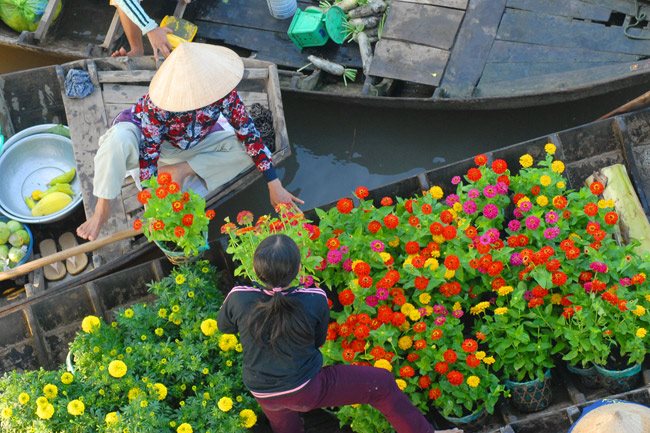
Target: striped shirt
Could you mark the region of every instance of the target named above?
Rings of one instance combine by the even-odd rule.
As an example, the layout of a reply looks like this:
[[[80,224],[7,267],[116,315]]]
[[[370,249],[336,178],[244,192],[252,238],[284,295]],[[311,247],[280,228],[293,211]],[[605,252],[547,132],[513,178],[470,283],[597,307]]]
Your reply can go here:
[[[112,0],[111,4],[122,10],[128,17],[134,23],[139,27],[143,35],[158,27],[157,23],[149,17],[140,5],[139,0]]]
[[[325,342],[329,320],[329,309],[325,292],[319,288],[307,288],[299,287],[287,289],[276,295],[271,291],[247,286],[238,286],[233,288],[227,296],[219,312],[217,319],[219,330],[224,333],[238,334],[243,348],[243,382],[256,398],[266,398],[292,393],[305,386],[322,368],[322,355],[319,349]],[[261,345],[251,336],[246,326],[246,319],[258,301],[267,299],[272,296],[287,296],[296,297],[302,305],[313,328],[315,337],[313,344],[301,345],[291,341],[282,341],[277,345],[278,349],[274,351],[266,345]]]

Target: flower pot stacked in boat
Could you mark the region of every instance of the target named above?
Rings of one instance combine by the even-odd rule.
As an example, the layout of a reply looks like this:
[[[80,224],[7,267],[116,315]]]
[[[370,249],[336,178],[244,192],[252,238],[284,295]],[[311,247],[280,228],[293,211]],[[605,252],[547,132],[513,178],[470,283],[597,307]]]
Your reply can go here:
[[[142,219],[135,220],[134,225],[135,230],[142,228],[147,239],[156,243],[173,264],[179,264],[189,261],[198,257],[200,253],[208,248],[207,239],[209,221],[215,216],[214,210],[205,210],[206,204],[205,200],[197,194],[190,190],[182,191],[180,185],[174,181],[168,173],[162,173],[142,183],[146,188],[138,194],[138,200],[146,207]]]

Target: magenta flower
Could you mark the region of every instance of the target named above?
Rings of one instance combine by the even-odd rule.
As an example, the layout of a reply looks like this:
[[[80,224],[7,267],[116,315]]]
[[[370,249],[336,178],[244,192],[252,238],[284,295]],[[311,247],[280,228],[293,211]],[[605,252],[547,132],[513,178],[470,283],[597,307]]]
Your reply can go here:
[[[496,196],[497,192],[496,187],[492,185],[486,185],[483,190],[483,195],[487,198],[492,198]]]
[[[366,304],[371,307],[376,307],[379,301],[378,297],[375,295],[370,295],[365,298],[365,300]]]
[[[494,228],[491,228],[487,230],[486,234],[490,237],[491,243],[496,242],[500,237],[500,235],[499,230],[498,230]]]
[[[508,185],[503,182],[497,182],[496,186],[496,190],[498,194],[503,195],[507,194],[509,188]]]
[[[494,204],[491,204],[491,203],[486,205],[483,209],[483,216],[490,220],[495,218],[499,215],[499,211],[498,207]]]
[[[383,252],[385,248],[385,244],[382,241],[378,240],[373,240],[371,243],[371,249],[375,252]]]
[[[528,290],[524,292],[523,298],[527,301],[529,301],[534,298],[533,294],[531,290]]]
[[[329,250],[327,254],[327,262],[330,264],[336,264],[340,262],[342,258],[342,253],[338,250]]]
[[[532,208],[532,204],[530,201],[526,200],[525,200],[521,202],[518,208],[524,213],[525,213],[529,212]]]
[[[311,276],[308,275],[306,276],[301,277],[300,282],[301,285],[308,288],[311,287],[313,287],[314,283],[314,278]]]
[[[384,300],[388,299],[389,295],[389,290],[386,288],[385,288],[382,287],[377,289],[376,294],[379,300]]]
[[[630,286],[632,283],[631,278],[625,277],[619,280],[620,285],[624,287]]]
[[[459,319],[460,318],[464,315],[464,312],[461,310],[454,310],[452,313],[452,314],[454,317]]]
[[[469,198],[474,199],[479,197],[480,196],[480,192],[478,189],[472,188],[467,193]]]
[[[549,224],[554,225],[558,220],[558,214],[554,211],[549,211],[545,216],[545,220],[547,224]]]
[[[451,207],[452,206],[460,200],[458,195],[454,194],[450,194],[446,197],[445,201],[447,205]]]
[[[437,304],[433,306],[433,310],[434,314],[441,315],[446,315],[448,314],[446,309],[443,305]]]
[[[454,176],[453,178],[452,176],[451,183],[454,185],[458,185],[461,181],[461,177],[459,176]]]
[[[546,229],[545,229],[543,234],[545,238],[551,240],[556,238],[560,233],[560,229],[557,227],[551,227]]]
[[[519,253],[512,253],[510,257],[510,264],[514,266],[521,266],[523,263],[523,261]]]
[[[595,272],[602,273],[606,273],[608,269],[607,265],[605,263],[601,262],[593,262],[590,264],[590,268]]]
[[[513,216],[518,219],[521,219],[523,216],[523,214],[520,209],[517,208],[513,210]]]
[[[491,242],[491,238],[488,234],[484,234],[480,236],[479,239],[480,244],[485,245],[489,245]]]
[[[463,210],[466,214],[470,215],[474,214],[477,210],[477,206],[475,202],[471,200],[469,200],[464,203],[463,204]]]
[[[348,258],[343,263],[342,267],[344,271],[351,272],[352,270],[352,260]]]
[[[538,228],[540,223],[540,219],[537,217],[533,215],[530,216],[525,219],[525,223],[526,227],[530,230],[534,230]]]
[[[510,231],[516,232],[517,231],[521,228],[521,224],[520,221],[516,220],[510,220],[508,223],[508,227]]]
[[[438,326],[443,326],[446,321],[446,316],[438,316],[434,321],[434,323]]]
[[[593,286],[592,282],[585,282],[583,286],[584,289],[586,293],[591,293],[593,290],[592,286]]]
[[[344,255],[349,253],[349,247],[346,245],[341,245],[340,250],[343,255],[344,253]]]

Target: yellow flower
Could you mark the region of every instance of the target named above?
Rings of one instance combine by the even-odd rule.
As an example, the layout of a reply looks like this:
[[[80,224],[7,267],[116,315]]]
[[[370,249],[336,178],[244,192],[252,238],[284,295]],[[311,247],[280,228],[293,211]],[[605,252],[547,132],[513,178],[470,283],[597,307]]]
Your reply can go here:
[[[439,268],[439,263],[437,259],[433,258],[429,258],[425,261],[424,266],[424,267],[430,269],[428,270],[434,271]]]
[[[513,292],[513,290],[514,290],[512,286],[501,286],[497,291],[498,295],[501,296],[505,296]]]
[[[552,180],[550,176],[546,175],[542,175],[540,178],[540,184],[543,186],[548,186],[551,184]]]
[[[175,278],[176,285],[177,284],[179,285],[183,284],[186,280],[185,276],[182,274],[178,274]]]
[[[394,247],[394,248],[399,246],[400,242],[400,241],[399,237],[395,236],[393,239],[388,242],[389,246]],[[351,269],[354,269],[354,265],[353,268]]]
[[[221,350],[225,352],[229,351],[230,350],[235,349],[235,347],[238,343],[237,338],[235,335],[231,334],[224,334],[220,336],[218,344]]]
[[[647,332],[648,331],[644,328],[638,328],[636,332],[636,336],[639,338],[643,338],[646,336]]]
[[[530,202],[530,199],[526,196],[524,196],[515,204],[520,207],[524,202]]]
[[[140,403],[140,407],[143,408],[149,407],[148,406],[148,401],[146,400],[142,400]]]
[[[495,361],[494,357],[490,356],[488,357],[486,357],[482,360],[485,364],[490,365],[494,363]]]
[[[167,310],[163,308],[160,308],[158,312],[158,316],[161,318],[166,318],[167,316]]]
[[[480,378],[474,375],[470,376],[469,376],[466,381],[469,386],[473,388],[477,388],[480,383]]]
[[[438,244],[441,244],[446,241],[446,240],[443,235],[433,235],[432,238],[432,240]]]
[[[399,389],[403,391],[407,386],[407,382],[402,379],[396,379],[396,383]]]
[[[186,423],[181,423],[177,429],[177,433],[193,433],[193,430],[190,424]]]
[[[412,304],[407,302],[402,305],[400,310],[404,315],[408,315],[411,311],[415,310],[415,308]]]
[[[421,318],[421,313],[417,310],[412,310],[408,315],[409,319],[414,322],[420,320]]]
[[[201,322],[200,328],[202,332],[205,336],[212,336],[217,330],[218,329],[216,320],[212,319],[207,319]]]
[[[453,204],[452,209],[454,212],[458,213],[462,211],[463,210],[462,205],[460,202],[457,202]],[[461,222],[459,220],[458,224],[460,227]]]
[[[235,346],[235,351],[239,353],[241,353],[243,350],[243,346],[239,343],[238,342]]]
[[[384,369],[390,372],[391,372],[393,368],[389,361],[385,359],[379,359],[374,363],[374,367]]]
[[[218,408],[223,412],[227,412],[232,409],[233,405],[233,402],[231,398],[227,397],[223,397],[221,398],[220,398],[217,404]]]
[[[490,303],[486,301],[482,302],[481,302],[474,306],[470,308],[470,312],[472,315],[476,315],[484,312],[490,305]]]
[[[456,272],[455,270],[448,269],[445,271],[444,278],[448,280],[454,277]]]
[[[428,304],[431,300],[431,295],[428,293],[421,293],[418,298],[419,302],[422,304]]]
[[[462,305],[458,301],[454,303],[452,307],[452,311],[462,310]]]
[[[604,200],[606,199],[602,199],[598,201],[598,205],[600,209],[612,208],[616,205],[615,204],[614,200],[610,199]]]
[[[209,374],[209,369],[206,367],[202,369],[202,374],[206,375]]]
[[[105,419],[106,424],[109,425],[116,424],[119,420],[119,416],[117,412],[110,412],[106,414]]]
[[[209,272],[209,268],[206,266],[201,268],[201,272],[204,273],[204,274]]]
[[[536,201],[538,205],[543,207],[547,206],[549,202],[548,198],[544,195],[539,195],[538,197],[537,195]]]
[[[532,166],[533,162],[533,160],[532,156],[528,154],[525,154],[521,156],[519,160],[521,166],[525,168]]]
[[[486,357],[486,353],[483,351],[478,351],[475,353],[475,357],[480,360],[484,359]]]
[[[68,413],[74,416],[78,416],[83,414],[85,410],[85,406],[83,402],[77,399],[73,399],[75,400],[72,400],[68,403],[67,408]]]
[[[506,307],[499,307],[494,310],[494,314],[497,315],[503,315],[507,313],[508,312],[508,308]]]
[[[48,403],[47,404],[40,406],[37,407],[36,414],[39,418],[44,419],[49,419],[53,416],[54,412],[54,407],[52,404]]]
[[[114,360],[109,363],[108,371],[111,376],[115,378],[121,378],[127,373],[128,369],[126,365],[123,361],[119,360]]]
[[[430,188],[429,193],[431,196],[433,198],[437,200],[441,199],[443,196],[443,191],[441,187],[437,186],[434,186]]]
[[[241,425],[245,428],[249,428],[253,427],[256,423],[257,421],[257,417],[255,413],[251,410],[249,409],[245,409],[241,411],[240,410],[239,417],[240,415]]]
[[[384,263],[389,262],[391,259],[392,258],[390,254],[386,252],[380,252],[379,254],[381,258]]]
[[[140,395],[141,394],[141,390],[139,388],[135,387],[129,390],[127,394],[129,401],[137,399]]]
[[[19,403],[23,405],[28,403],[30,399],[30,397],[28,393],[22,392],[21,394],[20,392],[18,399]]]
[[[195,295],[196,294],[192,291],[189,291],[187,294],[187,295],[189,298],[193,298]]]
[[[74,377],[71,373],[67,372],[64,372],[61,377],[61,382],[66,385],[72,383],[74,379]]]
[[[559,181],[556,183],[556,187],[560,189],[564,189],[566,186],[566,185],[564,181]]]
[[[127,318],[132,318],[134,316],[134,312],[133,310],[129,308],[124,311],[124,316]]]
[[[642,316],[646,313],[646,309],[642,306],[641,305],[637,305],[635,309],[633,311],[634,314],[640,317],[641,316]]]
[[[552,305],[557,305],[561,304],[562,298],[562,297],[560,294],[556,293],[551,295],[551,299],[550,300]]]
[[[412,347],[413,342],[412,341],[411,337],[407,336],[403,336],[399,338],[398,342],[398,346],[403,350],[407,350]]]
[[[231,367],[233,364],[232,360],[227,360],[226,362],[226,366],[229,367]]]
[[[565,168],[564,162],[557,160],[551,164],[551,169],[555,172],[560,174],[564,172]]]
[[[99,328],[101,324],[100,320],[97,316],[91,315],[85,317],[82,321],[82,325],[81,326],[83,331],[87,333],[91,333],[98,329]]]
[[[5,407],[4,409],[3,407],[1,414],[2,418],[7,419],[11,418],[11,417],[13,413],[12,409],[9,407]]]
[[[551,144],[550,142],[546,144],[544,148],[545,152],[550,155],[554,155],[556,151],[556,147],[552,142]]]
[[[37,406],[44,406],[48,404],[49,403],[46,397],[40,396],[42,397],[38,397],[36,401]]]
[[[164,330],[161,328],[156,328],[154,332],[157,336],[163,336],[164,334]]]
[[[51,384],[46,384],[43,389],[43,393],[48,400],[54,399],[57,395],[58,393],[58,389],[55,385]]]
[[[238,402],[242,402],[243,401],[243,397],[240,395],[239,394],[236,398],[237,403]]]

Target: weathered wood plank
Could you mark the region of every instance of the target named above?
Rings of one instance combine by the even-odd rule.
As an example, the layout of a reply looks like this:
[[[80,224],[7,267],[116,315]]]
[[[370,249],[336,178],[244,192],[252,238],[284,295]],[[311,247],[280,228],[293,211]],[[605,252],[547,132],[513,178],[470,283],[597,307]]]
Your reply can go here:
[[[49,30],[54,20],[56,10],[61,6],[61,0],[49,0],[47,5],[36,30],[34,33],[34,38],[39,41],[40,41],[46,38]]]
[[[134,104],[137,100],[148,92],[148,86],[135,85],[112,83],[103,85],[103,98],[105,103],[122,104]]]
[[[401,1],[393,1],[384,29],[382,38],[398,40],[448,50],[452,47],[459,27],[464,15],[464,11],[423,4],[408,3]]]
[[[607,22],[611,13],[611,9],[604,6],[589,4],[579,0],[507,0],[507,7],[510,8],[553,15],[584,19]]]
[[[275,133],[275,151],[274,158],[281,160],[290,155],[289,140],[284,116],[277,116],[273,115],[273,125]],[[269,107],[273,113],[283,113],[283,108],[279,78],[277,74],[277,67],[274,65],[269,65],[269,78],[266,89],[269,101]]]
[[[5,80],[0,77],[0,126],[2,129],[2,133],[7,137],[12,136],[15,132],[10,113],[9,108],[6,102],[4,94]]]
[[[227,40],[228,45],[241,48],[255,52],[258,59],[269,61],[280,65],[297,69],[309,63],[307,57],[312,54],[357,69],[362,67],[358,44],[346,44],[339,46],[331,41],[322,47],[312,47],[306,48],[301,51],[291,42],[286,33],[281,33],[234,26],[223,25],[199,20],[193,20],[199,27],[197,37],[211,42],[222,43]]]
[[[286,33],[289,28],[291,21],[290,19],[282,20],[276,19],[270,15],[266,0],[246,0],[245,3],[238,1],[220,2],[199,2],[196,16],[201,18],[202,20],[221,25],[235,26],[241,28],[254,28],[254,29]]]
[[[116,70],[114,71],[98,71],[98,78],[100,83],[149,83],[155,74],[156,71],[152,70],[131,70],[127,71],[121,70]]]
[[[582,0],[587,3],[603,6],[610,9],[615,11],[627,14],[634,14],[634,2],[627,0]],[[639,1],[639,6],[641,6],[641,12],[648,14],[650,14],[650,6]]]
[[[402,1],[411,3],[424,4],[451,8],[463,10],[467,9],[468,3],[469,0],[400,0]]]
[[[469,96],[479,81],[496,35],[499,24],[505,8],[506,0],[473,0],[470,4],[458,34],[457,42],[452,50],[447,67],[444,74],[440,88],[436,90],[437,94],[449,97],[456,97]]]
[[[601,24],[574,20],[569,18],[552,16],[508,9],[504,15],[496,39],[552,46],[581,48],[602,51],[606,51],[642,55],[650,55],[650,40],[635,40],[627,38],[623,33],[620,27],[607,27]],[[645,33],[650,35],[650,31]]]
[[[532,61],[542,63],[583,62],[583,63],[596,62],[632,62],[638,60],[640,56],[634,55],[577,48],[553,47],[507,41],[496,40],[493,45],[488,59],[488,63],[516,63],[520,62],[525,63]]]
[[[241,91],[243,92],[238,92],[241,98],[245,105],[249,107],[257,102],[267,108],[269,107],[269,102],[268,97],[266,93],[258,92],[251,92]]]
[[[107,120],[110,125],[118,114],[124,110],[131,107],[133,104],[126,103],[120,104],[106,103],[105,108]]]
[[[585,63],[566,61],[568,62],[546,63],[487,63],[480,80],[480,84],[485,84],[494,82],[514,80],[530,77],[570,71],[574,71],[587,69],[595,67],[612,65],[617,62],[601,62]]]
[[[388,39],[382,39],[376,44],[374,57],[370,69],[370,75],[408,81],[435,86],[439,84],[449,57],[449,52],[441,49],[405,42],[396,41]]]

